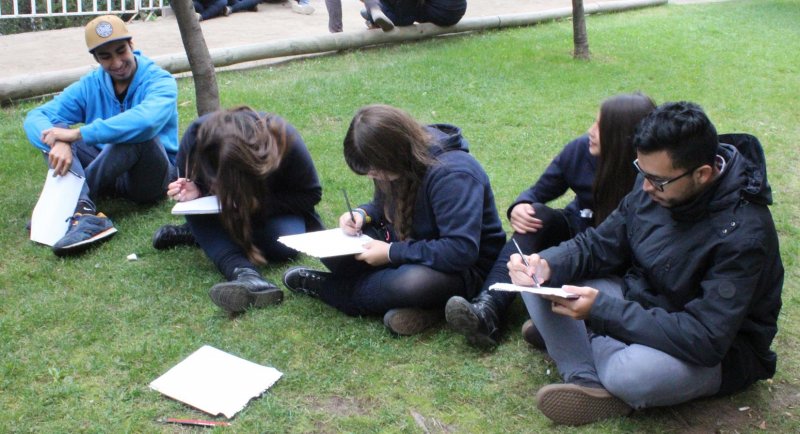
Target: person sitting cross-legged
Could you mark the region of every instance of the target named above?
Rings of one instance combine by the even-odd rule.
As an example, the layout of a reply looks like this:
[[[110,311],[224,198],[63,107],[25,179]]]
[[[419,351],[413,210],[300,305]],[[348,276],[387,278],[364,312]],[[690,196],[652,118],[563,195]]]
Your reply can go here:
[[[674,405],[697,398],[734,393],[775,373],[777,357],[770,347],[777,330],[784,273],[776,229],[768,206],[772,200],[764,153],[756,137],[738,134],[720,136],[702,109],[692,102],[664,103],[642,121],[633,139],[638,158],[632,162],[640,174],[633,190],[603,223],[560,245],[527,257],[527,265],[517,253],[511,256],[508,266],[512,283],[533,286],[533,275],[545,286],[560,286],[579,297],[575,299],[525,294],[521,297],[565,383],[543,386],[536,394],[537,407],[544,415],[559,424],[578,425],[630,413],[634,409]]]
[[[344,141],[344,156],[349,167],[356,173],[372,179],[374,184],[374,200],[340,216],[339,225],[347,234],[362,232],[374,238],[364,245],[365,252],[355,255],[322,259],[330,272],[295,267],[284,273],[284,283],[290,290],[315,297],[349,315],[383,316],[384,325],[396,335],[412,335],[420,333],[444,319],[444,304],[453,294],[469,297],[479,290],[484,278],[506,239],[496,209],[489,179],[480,164],[468,153],[468,144],[457,127],[444,124],[424,126],[402,110],[383,105],[361,107],[352,120]]]
[[[654,102],[646,95],[636,93],[616,95],[603,101],[596,119],[586,134],[568,143],[549,165],[533,186],[522,192],[509,207],[507,213],[514,233],[496,260],[479,294],[472,301],[456,295],[448,301],[445,311],[448,324],[456,331],[466,336],[468,344],[489,350],[498,344],[508,308],[516,298],[516,293],[490,290],[492,284],[508,281],[507,263],[511,254],[516,252],[516,244],[526,253],[533,253],[558,244],[602,222],[616,207],[633,186],[637,174],[630,162],[635,156],[632,141],[632,134],[640,120],[655,108]],[[569,190],[575,193],[575,198],[561,210],[546,205],[562,196]]]

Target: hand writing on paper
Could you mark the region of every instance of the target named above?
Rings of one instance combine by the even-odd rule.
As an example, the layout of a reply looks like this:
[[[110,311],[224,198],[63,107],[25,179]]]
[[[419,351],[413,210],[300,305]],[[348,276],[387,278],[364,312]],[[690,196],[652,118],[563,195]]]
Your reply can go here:
[[[513,208],[510,214],[510,223],[515,232],[520,233],[531,233],[536,232],[544,226],[541,220],[535,217],[535,209],[530,203],[520,203]]]
[[[71,146],[69,143],[61,141],[56,141],[48,153],[48,160],[49,164],[54,170],[55,175],[62,176],[66,175],[72,165],[73,157]]]
[[[368,264],[376,267],[385,265],[389,263],[388,253],[390,244],[382,241],[374,240],[365,244],[364,247],[366,251],[355,256],[355,259],[366,262]]]
[[[549,295],[541,295],[552,302],[552,312],[582,321],[588,317],[599,290],[589,287],[581,287],[568,285],[564,285],[563,289],[571,293],[578,294],[580,297],[576,299],[567,299],[560,297]]]
[[[347,234],[351,236],[357,236],[361,234],[361,229],[364,222],[361,213],[355,213],[345,212],[340,216],[339,221],[339,227]]]
[[[201,193],[196,184],[187,178],[179,178],[168,185],[167,194],[171,199],[180,202],[192,200],[199,198]]]
[[[512,254],[507,264],[509,271],[509,275],[513,284],[521,286],[538,286],[532,276],[536,276],[540,285],[549,280],[551,273],[548,263],[537,254],[526,256],[527,266],[521,255],[517,254]]]

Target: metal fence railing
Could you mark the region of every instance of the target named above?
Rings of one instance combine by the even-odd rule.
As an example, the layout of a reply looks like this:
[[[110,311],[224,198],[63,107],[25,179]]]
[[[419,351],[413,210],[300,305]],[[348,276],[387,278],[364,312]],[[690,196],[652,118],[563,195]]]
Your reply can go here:
[[[132,14],[160,10],[165,6],[165,0],[0,0],[0,19],[15,18],[38,18],[114,14]]]

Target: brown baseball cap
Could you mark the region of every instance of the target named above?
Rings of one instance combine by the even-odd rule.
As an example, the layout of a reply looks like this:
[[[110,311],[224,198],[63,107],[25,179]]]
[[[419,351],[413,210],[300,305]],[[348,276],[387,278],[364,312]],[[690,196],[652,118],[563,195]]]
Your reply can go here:
[[[98,47],[107,43],[119,40],[129,40],[132,38],[125,24],[119,17],[112,15],[104,15],[95,18],[88,23],[85,28],[85,37],[88,50],[92,52]]]

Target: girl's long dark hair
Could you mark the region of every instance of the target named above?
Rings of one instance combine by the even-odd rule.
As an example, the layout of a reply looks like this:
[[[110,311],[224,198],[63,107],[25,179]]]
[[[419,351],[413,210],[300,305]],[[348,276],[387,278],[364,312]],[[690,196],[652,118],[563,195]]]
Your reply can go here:
[[[285,123],[273,115],[262,115],[245,106],[212,113],[198,128],[192,173],[218,197],[222,210],[220,216],[223,225],[234,241],[242,247],[251,261],[258,264],[266,263],[264,256],[253,243],[252,230],[252,217],[264,204],[260,203],[266,195],[266,178],[279,166],[288,145]]]
[[[607,99],[601,105],[599,119],[600,156],[597,170],[593,183],[594,209],[594,226],[598,225],[614,211],[624,196],[631,191],[637,175],[632,163],[636,156],[632,141],[635,129],[639,122],[656,107],[654,102],[649,96],[638,93],[617,95]]]
[[[349,167],[357,174],[365,175],[371,170],[399,176],[395,181],[375,180],[376,196],[384,202],[384,215],[394,225],[396,235],[402,240],[410,238],[412,234],[413,214],[417,192],[428,169],[435,162],[430,154],[429,148],[432,138],[421,124],[404,111],[387,105],[371,105],[360,108],[352,120],[344,140],[344,157]]]

